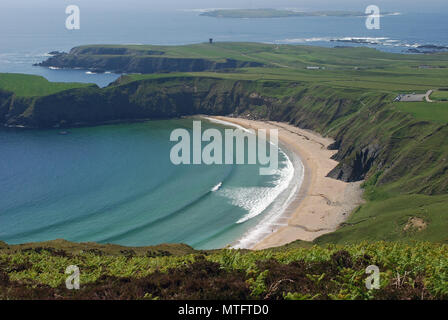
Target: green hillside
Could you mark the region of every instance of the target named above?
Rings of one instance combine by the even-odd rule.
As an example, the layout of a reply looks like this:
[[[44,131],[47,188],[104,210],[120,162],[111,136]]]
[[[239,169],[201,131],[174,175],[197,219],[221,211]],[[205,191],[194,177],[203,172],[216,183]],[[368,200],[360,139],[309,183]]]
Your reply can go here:
[[[0,73],[0,89],[14,92],[18,96],[28,97],[35,96],[41,96],[50,95],[58,92],[75,88],[82,88],[92,86],[96,86],[91,84],[73,83],[67,83],[63,82],[59,83],[55,82],[50,82],[46,79],[44,77],[31,75],[22,74]]]

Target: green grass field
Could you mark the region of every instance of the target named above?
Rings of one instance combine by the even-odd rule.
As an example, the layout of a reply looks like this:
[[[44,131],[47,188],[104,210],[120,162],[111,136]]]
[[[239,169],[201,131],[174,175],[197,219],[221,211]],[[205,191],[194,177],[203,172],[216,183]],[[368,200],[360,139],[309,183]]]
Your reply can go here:
[[[443,123],[448,123],[448,103],[441,102],[437,103],[419,102],[401,102],[399,103],[394,103],[393,106],[399,110],[405,112],[412,114],[414,118],[421,120],[438,122]],[[431,95],[431,99],[433,98]]]
[[[244,61],[252,61],[262,63],[267,67],[238,69],[237,72],[207,72],[189,73],[193,76],[209,76],[219,78],[235,79],[285,81],[299,81],[308,84],[314,84],[345,88],[356,88],[372,91],[398,94],[403,92],[424,91],[448,85],[447,77],[448,71],[448,54],[420,55],[390,54],[367,48],[324,48],[308,46],[276,45],[249,43],[216,43],[212,45],[202,44],[183,46],[124,46],[135,50],[144,51],[152,50],[164,52],[163,57],[170,58],[186,57],[191,58],[204,58],[222,62],[226,58]],[[432,69],[419,69],[418,65],[435,65],[441,67]],[[155,77],[155,75],[136,75],[134,79],[138,80]],[[316,66],[325,67],[325,70],[307,70],[306,66]],[[112,45],[107,47],[121,47]]]
[[[432,100],[441,101],[448,101],[448,90],[437,90],[433,92],[430,97]]]
[[[46,79],[44,77],[31,75],[21,74],[10,74],[0,73],[0,89],[14,92],[16,95],[25,97],[38,96],[43,96],[53,94],[62,91],[75,88],[80,88],[84,87],[93,86],[92,84],[75,83],[55,82],[50,82]]]

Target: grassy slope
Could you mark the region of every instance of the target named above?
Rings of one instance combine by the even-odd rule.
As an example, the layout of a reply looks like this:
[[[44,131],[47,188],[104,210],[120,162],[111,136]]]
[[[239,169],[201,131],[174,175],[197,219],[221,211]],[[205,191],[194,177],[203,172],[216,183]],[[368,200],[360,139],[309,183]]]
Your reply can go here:
[[[60,239],[56,240],[44,242],[13,245],[10,246],[5,243],[0,241],[0,249],[2,253],[10,254],[18,251],[29,250],[39,250],[39,248],[50,248],[58,250],[63,250],[71,254],[77,254],[88,251],[91,252],[101,252],[107,255],[124,255],[128,254],[139,255],[147,255],[150,253],[159,256],[177,256],[191,254],[197,252],[192,248],[187,245],[181,244],[163,244],[155,246],[139,247],[128,247],[111,244],[87,243],[75,243]]]
[[[0,89],[8,91],[12,91],[18,96],[26,97],[37,96],[43,96],[52,94],[66,90],[77,88],[81,88],[91,86],[95,86],[91,84],[56,82],[50,82],[46,79],[44,77],[31,75],[21,74],[6,74],[2,73],[0,76]]]
[[[448,123],[448,103],[444,102],[437,103],[417,102],[412,103],[395,103],[391,106],[401,111],[410,113],[417,119],[427,121],[431,121],[443,123]]]
[[[402,243],[363,243],[347,246],[316,246],[304,248],[300,242],[291,244],[286,247],[255,252],[231,250],[195,251],[179,245],[163,246],[164,251],[160,251],[159,247],[131,248],[117,253],[115,247],[72,244],[65,242],[58,241],[41,244],[40,248],[34,245],[8,246],[0,243],[0,299],[182,299],[333,299],[337,300],[368,299],[448,299],[448,258],[446,245],[414,242],[410,245]],[[64,272],[68,265],[79,266],[81,290],[67,290],[64,285],[67,276]],[[365,268],[370,265],[377,265],[380,270],[380,289],[369,291],[365,285]]]

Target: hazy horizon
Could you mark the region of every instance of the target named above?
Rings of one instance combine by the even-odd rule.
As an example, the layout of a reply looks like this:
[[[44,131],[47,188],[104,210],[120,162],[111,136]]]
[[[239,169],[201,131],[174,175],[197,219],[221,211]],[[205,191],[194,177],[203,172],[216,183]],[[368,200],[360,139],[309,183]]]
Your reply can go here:
[[[41,8],[47,8],[65,6],[72,4],[89,8],[103,9],[104,11],[113,10],[184,10],[214,8],[293,8],[306,11],[315,10],[339,10],[362,11],[369,5],[375,5],[379,6],[381,10],[386,11],[439,13],[441,11],[448,10],[448,2],[445,0],[428,0],[423,3],[418,1],[394,0],[343,0],[339,1],[323,0],[278,0],[274,1],[270,0],[194,0],[190,1],[170,0],[152,0],[148,1],[138,0],[128,0],[125,2],[102,0],[40,0],[37,6],[34,0],[2,0],[1,8]]]

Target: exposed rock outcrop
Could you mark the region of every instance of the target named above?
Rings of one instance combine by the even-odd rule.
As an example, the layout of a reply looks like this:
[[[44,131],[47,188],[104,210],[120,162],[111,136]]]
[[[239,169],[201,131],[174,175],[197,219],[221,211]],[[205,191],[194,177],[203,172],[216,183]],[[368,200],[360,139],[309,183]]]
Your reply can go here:
[[[338,160],[343,160],[347,159],[351,156],[350,160],[342,162],[327,175],[329,177],[348,182],[353,182],[363,180],[366,176],[372,167],[375,161],[378,157],[380,149],[379,145],[370,145],[360,150],[353,150],[353,149],[344,156],[341,152],[337,154],[335,158],[341,158]]]

